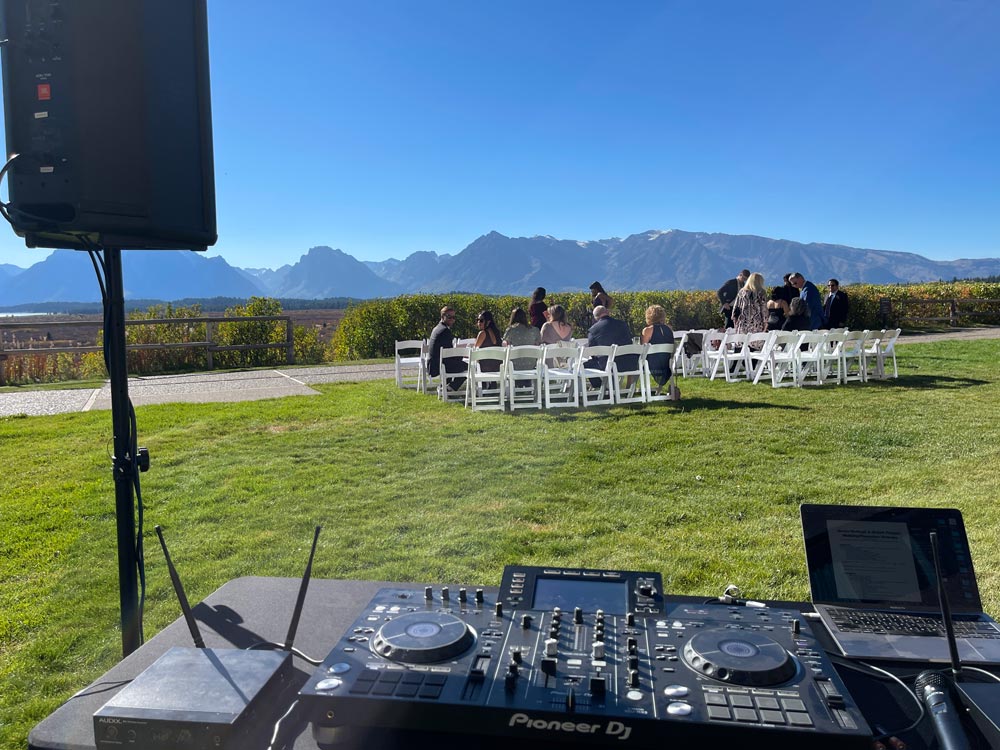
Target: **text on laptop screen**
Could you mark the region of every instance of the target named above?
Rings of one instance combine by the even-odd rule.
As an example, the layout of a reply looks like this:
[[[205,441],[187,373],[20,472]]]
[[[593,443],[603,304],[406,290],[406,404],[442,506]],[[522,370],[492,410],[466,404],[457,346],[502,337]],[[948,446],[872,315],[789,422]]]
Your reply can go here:
[[[937,531],[941,563],[950,604],[957,612],[982,610],[961,514],[957,510],[928,508],[884,508],[810,505],[803,507],[803,525],[813,602],[852,605],[885,605],[907,609],[939,611],[939,604],[929,532]]]

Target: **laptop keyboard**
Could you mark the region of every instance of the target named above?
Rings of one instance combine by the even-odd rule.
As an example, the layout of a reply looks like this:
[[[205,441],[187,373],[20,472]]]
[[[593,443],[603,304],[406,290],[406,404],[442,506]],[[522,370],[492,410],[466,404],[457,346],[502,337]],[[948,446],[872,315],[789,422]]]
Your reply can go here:
[[[942,618],[933,616],[910,615],[887,612],[877,612],[846,609],[828,608],[828,612],[836,626],[843,632],[869,633],[908,636],[924,636],[945,637],[945,632]],[[954,631],[957,637],[972,638],[1000,639],[1000,632],[993,623],[979,620],[953,619]]]

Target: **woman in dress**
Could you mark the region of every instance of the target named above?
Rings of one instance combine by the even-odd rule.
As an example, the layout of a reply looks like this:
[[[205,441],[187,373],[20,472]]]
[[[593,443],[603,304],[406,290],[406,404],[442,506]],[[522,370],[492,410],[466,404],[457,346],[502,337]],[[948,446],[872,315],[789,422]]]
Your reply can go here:
[[[477,317],[477,325],[479,332],[475,342],[475,348],[498,347],[503,345],[501,334],[490,311],[482,310]],[[495,360],[480,360],[478,365],[481,372],[499,372],[502,362]],[[485,388],[494,388],[496,383],[486,383]]]
[[[737,334],[745,334],[762,332],[766,331],[768,319],[767,297],[762,274],[754,272],[750,274],[742,289],[738,293],[733,304],[733,318],[735,322],[735,330]]]
[[[654,304],[648,307],[645,313],[646,326],[641,333],[640,341],[644,344],[674,344],[674,335],[672,329],[666,324],[666,312],[662,306]],[[671,355],[664,353],[657,353],[648,356],[647,361],[651,375],[658,387],[655,395],[659,395],[659,391],[669,381],[671,374]]]
[[[512,311],[509,325],[503,335],[503,341],[510,346],[538,345],[542,342],[539,329],[529,325],[526,313],[523,308],[517,307]],[[514,369],[527,369],[532,367],[533,360],[529,358],[517,358],[512,361]],[[518,381],[517,385],[521,386],[524,381]]]
[[[546,321],[545,313],[548,308],[544,300],[546,293],[545,288],[539,287],[534,290],[528,310],[528,315],[530,320],[530,324],[536,328],[541,329]]]
[[[548,316],[549,320],[541,327],[541,343],[546,344],[555,344],[569,341],[572,336],[572,327],[566,320],[565,309],[560,305],[557,304],[548,309]]]
[[[789,303],[786,297],[783,287],[773,287],[767,305],[768,316],[767,323],[767,331],[781,330],[783,324],[788,315],[790,314]]]
[[[610,310],[612,306],[612,299],[605,291],[600,282],[596,281],[589,286],[592,297],[592,307],[603,306]]]

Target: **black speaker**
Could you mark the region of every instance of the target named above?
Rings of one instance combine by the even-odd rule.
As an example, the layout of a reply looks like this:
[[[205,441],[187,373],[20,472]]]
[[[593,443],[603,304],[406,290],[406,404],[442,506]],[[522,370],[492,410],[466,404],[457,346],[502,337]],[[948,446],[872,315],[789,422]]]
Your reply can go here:
[[[81,249],[98,246],[128,249],[204,249],[217,241],[211,123],[206,0],[1,0],[4,43],[2,50],[4,107],[8,155],[18,154],[8,165],[9,216],[16,232],[29,246]]]

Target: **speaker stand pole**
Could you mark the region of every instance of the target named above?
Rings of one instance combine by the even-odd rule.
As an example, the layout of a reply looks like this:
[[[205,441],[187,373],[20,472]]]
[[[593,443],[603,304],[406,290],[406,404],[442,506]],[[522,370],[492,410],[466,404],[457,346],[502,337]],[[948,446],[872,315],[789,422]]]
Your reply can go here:
[[[115,486],[121,622],[123,658],[140,647],[141,633],[139,614],[135,511],[133,484],[136,457],[132,455],[130,442],[131,428],[126,349],[124,296],[123,279],[120,248],[105,248],[107,308],[107,361],[110,381],[114,440],[113,471]]]

